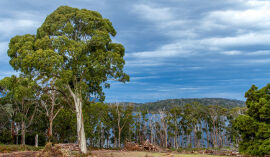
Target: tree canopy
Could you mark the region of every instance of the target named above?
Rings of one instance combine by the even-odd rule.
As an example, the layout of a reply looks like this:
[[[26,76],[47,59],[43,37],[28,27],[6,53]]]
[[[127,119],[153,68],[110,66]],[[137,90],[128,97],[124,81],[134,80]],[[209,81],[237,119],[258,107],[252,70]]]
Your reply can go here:
[[[270,153],[270,97],[270,83],[268,85],[260,89],[254,85],[246,92],[245,97],[247,98],[246,103],[247,107],[247,111],[246,115],[241,115],[235,120],[234,126],[239,132],[241,136],[242,140],[240,144],[239,150],[244,153],[255,155],[265,155]]]
[[[104,19],[98,12],[82,9],[73,8],[66,6],[61,6],[47,17],[45,21],[37,31],[37,35],[32,35],[28,34],[14,37],[10,40],[8,54],[11,58],[10,63],[15,70],[19,70],[25,73],[30,73],[37,77],[46,80],[56,76],[58,83],[67,84],[74,88],[80,88],[86,96],[90,93],[99,95],[102,100],[104,99],[104,94],[101,85],[109,87],[108,83],[104,84],[107,80],[112,79],[122,81],[124,82],[129,80],[128,75],[123,72],[123,69],[125,62],[123,58],[125,51],[124,47],[121,44],[113,43],[110,37],[116,35],[116,32],[111,23],[108,19]]]

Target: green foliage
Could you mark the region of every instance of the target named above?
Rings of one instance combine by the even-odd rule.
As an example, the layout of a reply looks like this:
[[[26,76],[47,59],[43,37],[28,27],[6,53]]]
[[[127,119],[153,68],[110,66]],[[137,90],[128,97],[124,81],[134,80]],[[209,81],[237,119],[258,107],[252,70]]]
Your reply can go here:
[[[94,148],[98,147],[101,148],[105,143],[100,142],[106,139],[111,139],[112,135],[111,129],[115,129],[116,131],[113,136],[118,136],[117,119],[116,105],[109,105],[98,102],[97,103],[89,102],[83,102],[86,104],[83,108],[84,121],[86,134],[86,138],[90,140],[90,146]],[[58,143],[67,143],[76,142],[76,116],[74,112],[70,109],[64,108],[59,113],[54,122],[53,132],[54,136],[59,138],[55,138],[51,141]],[[124,139],[129,138],[131,133],[131,129],[133,124],[133,118],[134,118],[132,114],[133,110],[133,106],[128,106],[124,107],[119,105],[119,109],[121,116],[121,127],[125,122],[125,128],[124,126],[121,134],[121,138]]]
[[[8,77],[3,78],[5,79],[0,80],[0,85],[1,87],[5,92],[6,93],[4,97],[6,105],[11,104],[12,106],[13,112],[12,110],[8,111],[9,113],[9,118],[13,121],[19,123],[20,123],[21,127],[22,140],[22,144],[25,144],[25,136],[26,130],[31,124],[35,115],[38,103],[37,98],[38,100],[39,92],[39,87],[37,83],[30,77],[29,76],[21,75],[18,77],[14,76]]]
[[[49,15],[38,30],[36,35],[30,35],[28,34],[14,37],[10,40],[8,54],[11,58],[10,63],[15,70],[19,70],[26,74],[31,74],[44,81],[47,81],[51,78],[57,78],[56,84],[65,87],[68,85],[77,92],[84,94],[80,96],[88,96],[92,94],[99,97],[100,101],[104,99],[104,94],[102,91],[102,86],[109,87],[109,84],[105,82],[109,79],[118,80],[124,82],[129,80],[128,75],[123,72],[123,69],[125,62],[123,58],[125,50],[121,44],[116,43],[112,43],[111,36],[115,36],[116,32],[109,20],[102,17],[98,12],[82,9],[73,8],[66,6],[60,6],[59,8]]]
[[[52,141],[54,142],[63,143],[69,142],[70,143],[75,142],[77,137],[76,136],[76,116],[74,112],[71,111],[73,110],[67,109],[62,109],[57,116],[54,121],[54,125],[53,127],[54,133],[53,131],[54,137],[60,137],[59,138],[58,140],[54,138]]]
[[[93,146],[94,143],[98,143],[99,139],[100,139],[102,130],[105,129],[107,123],[105,120],[108,115],[108,106],[103,104],[104,103],[97,102],[99,103],[84,102],[88,105],[85,105],[83,109],[85,126],[86,133],[86,137],[89,138]]]
[[[247,115],[240,115],[235,121],[233,125],[239,132],[241,136],[242,140],[239,147],[240,152],[253,155],[258,155],[262,156],[263,155],[270,154],[270,115],[270,97],[269,93],[270,87],[270,83],[266,87],[259,89],[254,85],[246,92],[245,97],[247,98],[246,102],[247,106]]]
[[[5,128],[4,129],[0,129],[0,144],[3,143],[7,144],[11,144],[13,141],[12,136],[10,132],[11,131]]]

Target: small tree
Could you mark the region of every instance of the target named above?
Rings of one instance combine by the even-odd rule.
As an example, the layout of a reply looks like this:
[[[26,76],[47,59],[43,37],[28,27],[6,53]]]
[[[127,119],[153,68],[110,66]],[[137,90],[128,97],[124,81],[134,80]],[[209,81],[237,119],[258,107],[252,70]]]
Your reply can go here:
[[[128,126],[128,121],[129,123],[132,119],[132,114],[133,108],[132,106],[128,106],[125,108],[122,107],[124,106],[119,106],[118,102],[115,106],[112,106],[116,109],[117,119],[118,136],[118,147],[121,147],[121,135],[123,134],[121,134],[124,128],[124,127]]]
[[[50,79],[50,84],[47,85],[42,89],[43,93],[41,96],[41,105],[45,111],[45,114],[48,119],[49,123],[48,132],[48,138],[50,142],[52,140],[53,132],[53,122],[56,117],[61,110],[64,106],[64,102],[65,102],[62,94],[58,92],[57,88],[55,86],[55,81],[53,78],[51,81]],[[67,99],[66,97],[65,99]]]

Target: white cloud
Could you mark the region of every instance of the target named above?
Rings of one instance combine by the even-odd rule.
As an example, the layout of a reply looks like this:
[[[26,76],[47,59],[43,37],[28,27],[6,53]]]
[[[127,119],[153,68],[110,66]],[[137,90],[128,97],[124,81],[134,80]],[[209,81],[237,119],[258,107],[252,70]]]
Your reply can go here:
[[[190,91],[196,91],[204,89],[204,88],[190,87],[184,87],[180,88],[177,88],[177,90]]]
[[[232,26],[239,26],[247,28],[247,27],[251,27],[266,28],[270,26],[270,20],[269,22],[270,12],[270,7],[262,7],[258,8],[243,10],[234,10],[216,11],[212,12],[207,16],[207,20],[209,20],[215,23],[220,24]]]
[[[16,35],[16,33],[18,33],[23,32],[24,34],[26,33],[25,30],[36,29],[39,27],[40,23],[39,21],[28,19],[0,19],[0,33],[5,36],[9,37],[11,35]],[[27,33],[31,33],[33,32],[31,31]]]
[[[224,47],[237,46],[241,46],[260,45],[269,45],[270,43],[270,32],[259,32],[255,33],[251,33],[238,35],[234,36],[224,37],[212,37],[204,39],[201,40],[201,44],[209,45],[219,47]]]
[[[132,11],[137,14],[138,14],[143,18],[148,20],[157,22],[164,21],[168,21],[173,19],[173,16],[171,12],[170,13],[170,8],[163,8],[151,7],[150,5],[142,4],[137,4],[133,6],[133,10]]]
[[[239,55],[243,53],[240,51],[224,51],[222,52],[221,53],[221,54],[228,55]]]
[[[258,51],[255,51],[247,53],[247,55],[253,56],[266,55],[270,55],[270,50],[262,50]]]
[[[239,55],[258,55],[267,54],[267,52],[258,51],[256,52],[245,52],[237,49],[238,47],[264,45],[270,45],[270,32],[268,29],[270,25],[270,2],[253,0],[239,0],[235,1],[231,1],[231,3],[239,4],[239,7],[227,9],[219,8],[216,10],[207,11],[207,10],[194,18],[188,18],[187,14],[182,16],[174,8],[165,6],[161,7],[158,3],[147,3],[134,5],[132,12],[136,14],[141,18],[153,23],[152,29],[154,29],[160,33],[171,39],[171,41],[152,50],[129,53],[127,56],[128,59],[132,58],[137,61],[142,62],[141,66],[158,66],[162,65],[166,58],[183,57],[206,56],[210,54],[217,53],[230,56]],[[230,50],[231,46],[236,49]],[[151,57],[152,61],[148,62]]]
[[[5,60],[7,57],[8,43],[9,42],[0,42],[0,60]]]
[[[128,67],[151,67],[160,66],[164,64],[163,62],[151,59],[140,59],[132,57],[133,58],[135,59],[131,60],[126,60],[126,62],[125,66]]]
[[[152,79],[160,78],[160,76],[143,76],[141,77],[130,77],[131,79],[131,81],[137,80],[141,80]]]
[[[242,2],[246,2],[249,7],[263,8],[267,8],[270,7],[270,1],[268,0],[241,0]]]
[[[238,55],[253,56],[257,56],[270,55],[270,50],[262,50],[247,52],[235,50],[230,50],[232,51],[222,51],[221,54],[228,55]]]
[[[7,13],[10,16],[5,16],[0,18],[0,32],[2,36],[3,37],[7,37],[9,38],[16,35],[21,34],[28,34],[35,33],[37,29],[42,23],[45,17],[39,12],[31,11],[23,11],[13,10],[11,13],[11,11]]]
[[[151,29],[157,29],[160,33],[173,37],[187,37],[191,38],[197,36],[194,30],[185,29],[186,26],[192,24],[192,22],[194,21],[183,18],[179,18],[179,13],[175,13],[175,11],[171,8],[173,7],[156,7],[153,3],[150,3],[146,4],[134,4],[132,12],[138,15],[142,19],[144,19],[150,22],[153,22],[153,25]]]
[[[143,58],[163,58],[163,59],[171,57],[177,57],[175,56],[182,57],[187,57],[193,55],[193,53],[184,47],[182,46],[186,46],[188,45],[183,45],[180,43],[169,43],[171,44],[166,44],[161,46],[155,50],[151,51],[149,51],[137,52],[128,54],[127,58],[128,57]]]

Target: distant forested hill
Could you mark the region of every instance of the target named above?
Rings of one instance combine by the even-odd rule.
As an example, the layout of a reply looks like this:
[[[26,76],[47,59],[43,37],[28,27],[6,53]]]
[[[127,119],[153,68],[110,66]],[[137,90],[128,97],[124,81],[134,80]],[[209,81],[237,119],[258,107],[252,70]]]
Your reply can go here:
[[[157,111],[161,109],[169,109],[176,106],[182,106],[186,104],[199,103],[202,105],[218,105],[223,107],[226,108],[243,107],[245,106],[245,102],[243,101],[231,99],[219,98],[184,98],[180,99],[173,99],[161,100],[156,102],[142,103],[123,102],[120,104],[125,105],[129,105],[127,104],[134,105],[135,109],[136,110],[141,109],[139,110]]]

